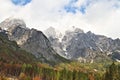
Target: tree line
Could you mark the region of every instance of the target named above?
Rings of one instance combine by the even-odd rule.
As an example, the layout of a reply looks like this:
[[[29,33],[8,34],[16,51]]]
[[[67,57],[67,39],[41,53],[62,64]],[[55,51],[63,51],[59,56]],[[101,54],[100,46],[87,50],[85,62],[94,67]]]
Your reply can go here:
[[[40,64],[42,63],[34,64],[25,64],[27,63],[22,64],[12,63],[8,63],[0,62],[0,80],[8,80],[9,77],[17,78],[19,80],[120,80],[120,65],[116,65],[114,62],[108,67],[107,68],[105,73],[101,75],[100,75],[101,73],[91,70],[87,70],[83,68],[76,68],[78,67],[77,63],[76,65],[77,66],[72,69],[70,65],[68,66],[65,64],[63,64],[67,66],[67,67],[62,68],[61,66],[56,66],[52,67],[46,64]]]

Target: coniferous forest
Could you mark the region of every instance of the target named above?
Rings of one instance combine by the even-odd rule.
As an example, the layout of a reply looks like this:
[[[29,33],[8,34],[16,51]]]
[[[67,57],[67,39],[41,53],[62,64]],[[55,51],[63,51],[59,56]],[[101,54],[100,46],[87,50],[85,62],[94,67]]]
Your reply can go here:
[[[92,64],[88,66],[85,65],[87,65],[74,62],[67,64],[69,63],[62,63],[58,65],[52,66],[47,65],[49,64],[44,64],[40,63],[36,64],[29,64],[23,63],[25,64],[9,63],[5,63],[1,61],[0,64],[0,80],[8,80],[12,79],[19,80],[120,80],[120,65],[117,64],[113,62],[111,65],[107,66],[107,68],[102,70],[102,67],[101,70],[93,69],[92,65],[96,65],[94,64]],[[97,67],[101,66],[99,63]]]

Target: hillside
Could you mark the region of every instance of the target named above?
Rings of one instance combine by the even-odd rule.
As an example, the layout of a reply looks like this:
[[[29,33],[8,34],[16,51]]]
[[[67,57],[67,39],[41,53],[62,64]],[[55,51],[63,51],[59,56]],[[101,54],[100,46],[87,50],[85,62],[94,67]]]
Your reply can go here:
[[[5,31],[4,30],[0,30],[0,61],[2,61],[8,63],[32,63],[36,61],[36,59],[33,55],[29,53],[24,50],[23,50],[19,47],[18,46],[16,43],[17,42],[11,41],[9,40],[7,36]]]

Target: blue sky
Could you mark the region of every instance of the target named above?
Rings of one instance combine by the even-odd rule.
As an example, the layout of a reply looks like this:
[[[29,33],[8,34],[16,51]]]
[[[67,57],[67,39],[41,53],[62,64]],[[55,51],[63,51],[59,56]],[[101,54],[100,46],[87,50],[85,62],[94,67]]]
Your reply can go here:
[[[68,4],[64,6],[64,9],[67,10],[65,11],[69,13],[70,12],[74,14],[75,14],[78,9],[78,7],[74,6],[74,2],[75,3],[79,0],[70,0]]]
[[[13,4],[22,6],[26,5],[32,1],[30,0],[10,0],[14,3]]]
[[[72,26],[74,26],[82,29],[86,31],[90,31],[89,30],[97,34],[101,34],[114,38],[120,37],[120,0],[0,0],[0,22],[4,20],[9,17],[21,18],[22,19],[26,22],[27,26],[31,28],[35,28],[43,31],[49,27],[51,26],[63,32],[68,29],[71,29]]]
[[[77,12],[82,12],[80,13],[85,14],[86,13],[86,9],[90,4],[91,1],[89,0],[84,0],[83,4],[79,5],[81,6],[77,6],[74,4],[78,2],[78,0],[70,0],[68,4],[64,6],[64,8],[66,11],[66,12],[70,13],[68,12],[75,14]]]

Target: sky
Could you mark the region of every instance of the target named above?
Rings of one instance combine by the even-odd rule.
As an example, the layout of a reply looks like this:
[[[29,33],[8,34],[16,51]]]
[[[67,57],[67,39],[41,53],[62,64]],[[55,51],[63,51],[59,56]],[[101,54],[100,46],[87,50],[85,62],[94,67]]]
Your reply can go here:
[[[114,38],[120,38],[120,0],[0,0],[0,22],[1,22],[7,18],[12,17],[19,18],[24,20],[27,26],[27,27],[32,28],[38,29],[42,31],[50,27],[53,27],[62,32],[63,32],[68,29],[72,29],[72,25],[73,26],[83,29],[86,33],[87,31],[91,31],[94,33],[103,35]]]

